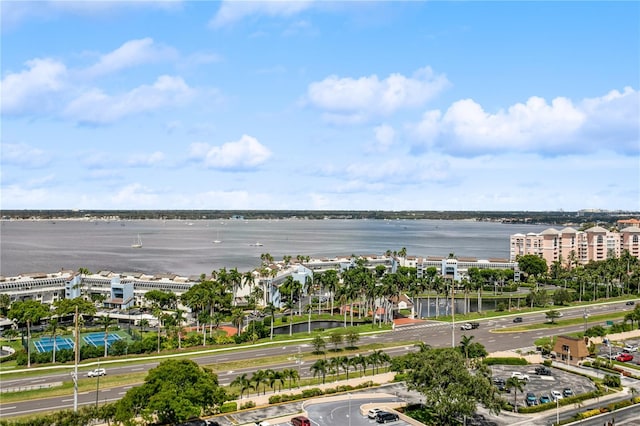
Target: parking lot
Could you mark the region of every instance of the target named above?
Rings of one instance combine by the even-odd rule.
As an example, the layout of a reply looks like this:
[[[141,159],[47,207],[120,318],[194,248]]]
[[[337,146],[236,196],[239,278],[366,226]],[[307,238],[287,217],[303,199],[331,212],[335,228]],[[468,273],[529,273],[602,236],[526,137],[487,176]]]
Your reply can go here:
[[[640,352],[636,351],[632,352],[625,352],[623,346],[609,346],[604,344],[598,346],[598,356],[604,358],[609,359],[610,356],[615,358],[618,354],[623,353],[629,353],[629,355],[633,356],[633,359],[625,362],[626,363],[634,363],[640,365]],[[640,344],[640,340],[636,339],[630,339],[623,342],[627,345],[632,346],[636,349]]]
[[[535,394],[538,404],[541,396],[545,395],[551,397],[551,391],[557,391],[561,392],[566,388],[572,389],[574,395],[585,393],[596,389],[595,385],[591,382],[588,378],[573,374],[551,367],[549,367],[551,375],[536,375],[535,368],[540,365],[516,366],[496,365],[491,367],[493,374],[493,378],[501,378],[507,381],[511,376],[513,372],[518,372],[529,376],[529,380],[524,382],[523,393],[518,392],[517,398],[518,406],[526,406],[525,397],[528,392]],[[509,402],[513,403],[513,389],[510,393],[504,393],[505,397]]]

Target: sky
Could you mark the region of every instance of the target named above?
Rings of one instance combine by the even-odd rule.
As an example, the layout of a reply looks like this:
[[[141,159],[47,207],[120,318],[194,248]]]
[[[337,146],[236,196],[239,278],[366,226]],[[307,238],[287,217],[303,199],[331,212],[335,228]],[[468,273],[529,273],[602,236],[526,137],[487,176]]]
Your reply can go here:
[[[640,211],[640,3],[629,1],[586,2],[304,1],[167,1],[1,1],[0,208],[7,209],[398,210],[570,211],[592,209]]]

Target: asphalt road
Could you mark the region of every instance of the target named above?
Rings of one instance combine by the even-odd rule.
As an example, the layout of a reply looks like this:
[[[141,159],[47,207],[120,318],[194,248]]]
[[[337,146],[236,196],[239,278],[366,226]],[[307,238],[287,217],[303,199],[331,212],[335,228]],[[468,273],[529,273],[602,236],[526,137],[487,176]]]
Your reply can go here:
[[[395,342],[422,341],[434,347],[445,347],[458,344],[462,335],[473,335],[475,340],[485,346],[488,352],[532,347],[534,340],[540,337],[563,334],[583,330],[584,324],[544,330],[536,330],[513,333],[495,333],[490,331],[513,326],[513,318],[519,314],[514,314],[508,317],[477,321],[481,324],[478,329],[467,331],[460,330],[461,322],[453,325],[429,321],[423,324],[399,327],[389,332],[371,335],[361,335],[360,344],[378,342],[387,344]],[[301,377],[308,377],[310,373],[308,364],[296,362],[296,354],[312,352],[313,348],[310,342],[287,346],[267,344],[263,345],[258,344],[252,349],[237,351],[224,350],[199,355],[195,354],[190,358],[199,364],[214,366],[219,363],[244,359],[288,355],[289,362],[261,368],[299,368]],[[22,402],[0,404],[0,416],[4,417],[73,407],[73,396],[65,396]],[[44,369],[41,375],[7,380],[2,379],[0,383],[2,389],[23,388],[31,386],[45,386],[71,380],[71,368],[65,372],[47,373]],[[158,365],[159,361],[109,367],[109,361],[101,363],[101,367],[106,367],[108,375],[122,375],[146,371]],[[588,307],[587,311],[590,316],[633,309],[622,301],[611,304],[604,304]],[[99,390],[98,399],[101,403],[118,400],[130,386]],[[220,384],[227,384],[237,375],[243,372],[254,372],[256,367],[232,371],[218,372]],[[545,322],[546,318],[544,313],[520,314],[525,320],[522,325]],[[582,318],[585,310],[581,307],[561,309],[564,318]],[[96,398],[95,391],[79,395],[79,405],[95,403]],[[402,346],[384,351],[393,356],[413,350],[413,346]],[[79,374],[81,378],[94,366],[85,366]],[[599,324],[604,325],[604,321],[587,323],[587,327]]]

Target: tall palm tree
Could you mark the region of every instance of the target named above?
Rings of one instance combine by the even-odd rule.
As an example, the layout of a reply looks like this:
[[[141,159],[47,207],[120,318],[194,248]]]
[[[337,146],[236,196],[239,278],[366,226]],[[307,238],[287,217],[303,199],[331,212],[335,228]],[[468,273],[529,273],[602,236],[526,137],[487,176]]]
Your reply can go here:
[[[253,373],[251,380],[254,384],[255,389],[258,394],[259,394],[259,387],[262,383],[263,387],[263,395],[267,394],[266,393],[266,385],[268,382],[268,376],[266,371],[264,370],[257,370],[257,371]]]
[[[524,385],[522,381],[515,377],[509,377],[505,383],[506,388],[509,389],[513,389],[514,397],[514,411],[517,412],[517,392],[523,392],[524,388]]]
[[[104,330],[104,357],[107,357],[108,349],[108,330],[110,326],[116,322],[116,320],[109,317],[111,316],[107,315],[106,316],[102,316],[98,319],[98,323]]]
[[[176,332],[178,340],[178,349],[181,349],[181,336],[183,329],[184,317],[183,315],[184,311],[179,309],[176,309],[176,310],[173,317],[175,322]]]
[[[474,339],[474,336],[469,336],[463,335],[460,342],[460,346],[459,347],[465,357],[465,362],[468,368],[469,364],[469,349],[473,339]]]
[[[48,325],[46,330],[50,335],[52,339],[53,343],[52,363],[56,364],[56,355],[57,343],[56,338],[58,330],[64,330],[65,327],[60,326],[57,318],[51,318]]]
[[[294,368],[289,369],[287,368],[283,370],[283,372],[284,376],[288,379],[289,385],[289,390],[291,390],[292,386],[292,380],[295,384],[300,377],[298,371]]]
[[[230,384],[233,386],[238,386],[240,389],[240,399],[242,399],[243,395],[244,392],[251,389],[252,387],[251,381],[248,377],[248,373],[243,373],[243,374],[236,376],[232,382]]]
[[[234,307],[231,312],[231,320],[233,325],[237,327],[237,331],[239,335],[240,334],[244,318],[244,313],[242,309],[238,307]]]
[[[325,383],[326,374],[328,369],[328,364],[327,360],[323,359],[318,359],[310,368],[310,369],[313,373],[313,374],[314,379],[316,376],[321,375],[322,377],[322,384],[326,384]]]
[[[290,316],[289,321],[289,336],[293,335],[292,334],[293,314],[295,305],[293,301],[294,300],[287,300],[284,305],[285,309],[288,309],[289,311]]]
[[[271,319],[270,324],[270,340],[273,340],[274,328],[275,314],[278,310],[275,305],[271,302],[269,302],[264,309],[264,312],[269,315],[270,315]]]

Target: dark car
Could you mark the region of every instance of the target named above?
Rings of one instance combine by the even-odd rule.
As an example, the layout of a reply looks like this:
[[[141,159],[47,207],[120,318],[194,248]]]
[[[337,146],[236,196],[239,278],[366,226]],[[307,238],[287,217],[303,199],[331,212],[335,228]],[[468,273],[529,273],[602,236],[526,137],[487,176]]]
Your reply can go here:
[[[521,323],[523,322],[523,318],[521,317],[515,317],[513,320],[514,323]]]
[[[537,405],[538,401],[537,402],[537,398],[534,393],[530,392],[526,394],[526,402],[527,406],[530,406]]]
[[[399,420],[399,416],[397,414],[388,412],[380,411],[382,412],[377,413],[376,418],[376,422],[379,423],[385,423],[397,421]]]
[[[550,403],[551,401],[550,397],[547,395],[541,395],[540,400],[540,404]]]
[[[544,366],[539,366],[535,368],[535,373],[538,375],[551,375],[551,370],[548,368]]]
[[[626,305],[630,306],[635,304],[635,302],[633,301],[628,301],[627,300]]]
[[[573,390],[569,388],[565,388],[564,390],[563,388],[563,396],[565,397],[569,397],[574,395]]]

